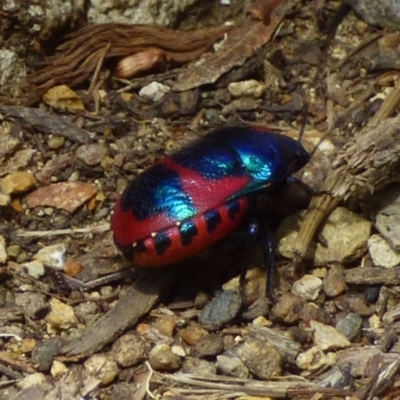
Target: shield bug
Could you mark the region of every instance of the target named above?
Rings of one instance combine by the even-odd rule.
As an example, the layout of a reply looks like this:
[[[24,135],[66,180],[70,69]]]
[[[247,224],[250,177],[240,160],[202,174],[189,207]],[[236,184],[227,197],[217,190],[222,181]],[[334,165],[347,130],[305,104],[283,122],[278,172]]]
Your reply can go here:
[[[300,169],[309,161],[310,155],[298,141],[263,127],[249,126],[230,126],[217,129],[185,148],[158,161],[130,182],[115,206],[111,224],[115,242],[126,258],[139,267],[160,267],[172,264],[194,255],[214,244],[236,229],[249,212],[251,199],[262,192],[266,191],[273,195],[275,189],[285,184],[292,174]],[[268,271],[271,279],[272,271]]]

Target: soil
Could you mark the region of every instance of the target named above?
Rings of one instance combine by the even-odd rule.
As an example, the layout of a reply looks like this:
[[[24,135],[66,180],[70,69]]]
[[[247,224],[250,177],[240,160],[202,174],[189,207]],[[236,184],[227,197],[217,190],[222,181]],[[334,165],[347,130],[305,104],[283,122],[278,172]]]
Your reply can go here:
[[[228,7],[215,2],[195,5],[179,18],[169,44],[161,44],[167,33],[150,26],[136,51],[147,57],[149,48],[159,47],[163,54],[132,77],[114,78],[117,63],[129,53],[126,43],[116,50],[117,32],[124,32],[124,25],[111,25],[97,51],[94,42],[80,41],[76,30],[88,24],[78,15],[71,26],[62,25],[33,36],[23,21],[2,10],[0,28],[2,50],[11,50],[20,57],[9,76],[0,67],[2,92],[0,99],[0,399],[190,399],[261,398],[394,399],[399,397],[398,303],[400,282],[397,237],[379,217],[396,214],[382,199],[397,199],[399,105],[398,64],[399,35],[368,25],[349,9],[334,1],[297,2],[284,17],[265,10],[270,3],[259,0],[246,14],[242,2],[235,1]],[[127,184],[157,160],[198,140],[217,126],[263,125],[299,140],[312,155],[311,160],[296,176],[303,184],[285,185],[285,190],[260,194],[254,207],[257,218],[274,232],[274,273],[273,300],[265,296],[265,237],[249,245],[246,225],[210,249],[175,266],[151,270],[135,270],[114,245],[110,222],[115,204]],[[308,204],[319,204],[326,199],[307,234],[302,231],[295,243]],[[166,94],[155,100],[139,91],[154,81],[165,85]],[[184,50],[189,30],[206,29],[206,40],[195,49],[192,39]],[[248,268],[242,305],[239,277],[243,263]],[[211,54],[212,44],[225,41],[220,54]],[[221,28],[227,18],[235,23],[231,28]],[[68,58],[68,52],[75,44],[78,51]],[[74,57],[81,57],[78,68],[74,71]],[[385,250],[376,250],[379,242]]]

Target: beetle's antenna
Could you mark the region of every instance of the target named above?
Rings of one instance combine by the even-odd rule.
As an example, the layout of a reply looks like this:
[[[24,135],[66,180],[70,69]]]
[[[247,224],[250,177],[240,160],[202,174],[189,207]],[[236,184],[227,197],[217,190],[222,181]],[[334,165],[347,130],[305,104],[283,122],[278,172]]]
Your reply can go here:
[[[299,134],[299,138],[298,140],[301,144],[301,141],[305,132],[308,114],[309,104],[308,102],[305,102],[303,107],[302,114],[302,121]],[[328,129],[322,136],[316,145],[309,154],[311,159],[314,155],[316,151],[323,141],[331,134],[332,130],[333,129]]]
[[[312,158],[317,150],[318,148],[325,139],[332,133],[332,129],[328,129],[322,136],[319,140],[315,147],[313,149],[310,153],[310,158]]]

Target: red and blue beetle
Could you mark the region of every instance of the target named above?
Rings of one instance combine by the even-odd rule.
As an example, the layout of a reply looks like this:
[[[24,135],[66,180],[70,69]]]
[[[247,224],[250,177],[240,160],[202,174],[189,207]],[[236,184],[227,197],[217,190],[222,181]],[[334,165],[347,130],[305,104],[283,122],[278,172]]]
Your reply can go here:
[[[291,175],[303,167],[311,158],[300,142],[266,128],[253,126],[230,126],[217,129],[185,148],[172,155],[161,159],[131,181],[116,204],[111,223],[115,242],[126,258],[139,267],[160,267],[172,264],[194,255],[214,244],[236,229],[248,213],[251,198],[264,190],[273,192],[275,186],[284,184]]]

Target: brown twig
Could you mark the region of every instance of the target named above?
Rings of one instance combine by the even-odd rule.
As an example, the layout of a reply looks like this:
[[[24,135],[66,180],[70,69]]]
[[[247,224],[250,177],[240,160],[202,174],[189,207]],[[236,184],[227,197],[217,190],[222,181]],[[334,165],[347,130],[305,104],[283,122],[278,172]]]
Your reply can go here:
[[[70,342],[61,349],[60,354],[65,354],[67,358],[80,358],[94,353],[116,338],[125,330],[136,323],[138,319],[149,311],[159,299],[163,295],[167,292],[175,282],[180,273],[180,268],[163,268],[154,270],[150,269],[143,272],[142,274],[119,300],[117,305],[113,308],[102,318],[84,331],[81,337]]]
[[[390,116],[400,102],[400,78],[394,87],[371,120],[368,125],[372,127],[376,126],[379,122],[386,118]]]
[[[297,257],[304,258],[305,254],[317,228],[325,217],[343,200],[351,196],[359,198],[384,187],[388,184],[397,180],[400,163],[400,116],[383,120],[376,127],[371,129],[366,133],[351,140],[339,153],[334,163],[334,169],[320,190],[323,194],[315,196],[312,200],[297,237],[293,250]]]

